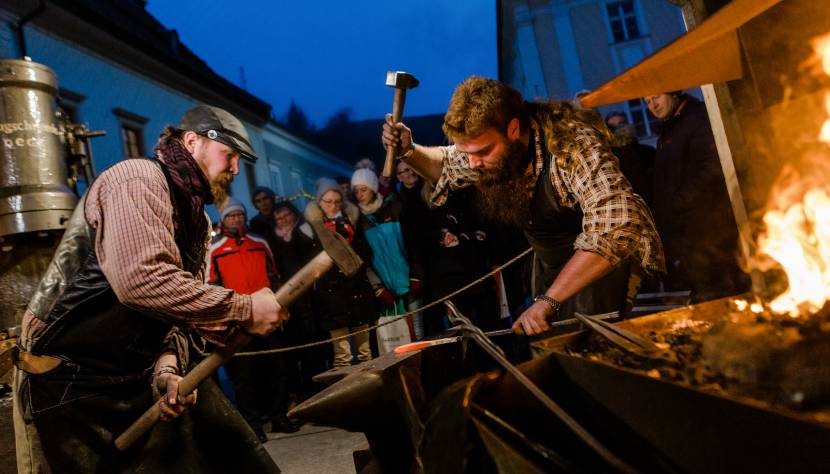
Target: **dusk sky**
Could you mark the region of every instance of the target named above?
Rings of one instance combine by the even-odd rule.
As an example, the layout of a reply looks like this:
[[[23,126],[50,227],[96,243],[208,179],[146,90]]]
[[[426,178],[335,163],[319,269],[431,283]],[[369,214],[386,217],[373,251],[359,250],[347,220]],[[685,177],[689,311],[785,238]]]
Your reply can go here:
[[[422,84],[407,95],[406,115],[444,113],[454,87],[470,74],[497,77],[496,8],[494,0],[422,0],[394,2],[387,0],[360,0],[346,1],[324,0],[280,1],[266,0],[223,1],[213,0],[149,0],[146,9],[168,28],[177,30],[182,41],[217,72],[240,86],[240,66],[244,67],[247,90],[272,105],[277,118],[283,118],[292,99],[304,110],[312,122],[321,127],[334,112],[345,107],[352,108],[352,120],[380,117],[391,110],[392,90],[384,85],[386,70],[404,70],[415,75]]]

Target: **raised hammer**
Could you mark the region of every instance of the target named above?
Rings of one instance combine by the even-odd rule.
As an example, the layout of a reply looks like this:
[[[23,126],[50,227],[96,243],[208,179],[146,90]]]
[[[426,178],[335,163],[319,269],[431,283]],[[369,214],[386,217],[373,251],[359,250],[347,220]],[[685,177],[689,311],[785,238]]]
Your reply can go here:
[[[296,273],[275,293],[275,297],[282,307],[287,307],[312,286],[315,281],[334,266],[348,276],[354,275],[364,263],[345,239],[335,232],[317,222],[312,222],[316,234],[322,246],[323,250]],[[252,336],[238,330],[230,337],[225,346],[208,355],[183,377],[178,386],[179,394],[186,396],[251,340]],[[115,440],[117,450],[124,451],[158,422],[161,412],[159,406],[154,403],[148,410]]]
[[[395,89],[394,94],[392,116],[393,123],[401,122],[405,102],[407,89],[411,89],[419,86],[419,81],[412,75],[408,73],[400,71],[387,71],[386,85]],[[394,161],[397,151],[395,147],[391,146],[387,148],[387,152],[382,174],[385,177],[391,177],[394,170]]]

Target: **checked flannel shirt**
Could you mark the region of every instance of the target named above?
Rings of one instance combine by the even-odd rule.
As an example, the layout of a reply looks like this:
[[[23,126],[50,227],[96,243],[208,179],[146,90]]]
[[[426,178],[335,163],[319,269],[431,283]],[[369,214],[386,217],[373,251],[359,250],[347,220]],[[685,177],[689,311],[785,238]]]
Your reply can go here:
[[[628,181],[621,173],[618,161],[611,151],[607,142],[592,129],[586,126],[576,130],[578,149],[565,160],[567,167],[558,167],[555,155],[545,157],[551,160],[550,177],[560,205],[573,209],[578,205],[583,213],[582,231],[575,241],[575,249],[596,253],[606,258],[615,266],[625,259],[630,259],[648,273],[665,272],[665,266],[662,245],[649,209],[641,197],[634,193]],[[445,203],[449,191],[472,185],[478,180],[478,173],[470,167],[468,157],[453,145],[441,148],[444,155],[442,174],[435,184],[430,199],[432,205],[439,206]]]

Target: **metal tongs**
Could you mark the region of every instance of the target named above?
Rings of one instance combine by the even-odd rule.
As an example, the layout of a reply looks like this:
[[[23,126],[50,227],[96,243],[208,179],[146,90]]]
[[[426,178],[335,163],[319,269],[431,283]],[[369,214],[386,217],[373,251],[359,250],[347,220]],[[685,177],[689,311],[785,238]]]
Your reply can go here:
[[[584,324],[591,330],[600,335],[619,348],[629,353],[640,356],[647,357],[656,357],[662,350],[648,339],[621,328],[605,321],[609,314],[617,314],[615,313],[607,313],[593,316],[589,316],[575,312],[574,317]]]

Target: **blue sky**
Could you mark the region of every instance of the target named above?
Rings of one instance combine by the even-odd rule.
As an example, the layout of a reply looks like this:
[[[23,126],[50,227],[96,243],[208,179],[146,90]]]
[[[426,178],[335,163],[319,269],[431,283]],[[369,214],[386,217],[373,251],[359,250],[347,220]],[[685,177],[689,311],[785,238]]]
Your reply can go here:
[[[391,110],[392,90],[384,85],[386,70],[403,70],[414,74],[422,84],[408,94],[405,115],[444,113],[454,87],[470,74],[497,77],[496,21],[494,0],[417,0],[411,1],[365,0],[340,1],[332,0],[238,0],[234,2],[213,0],[149,0],[146,9],[168,28],[177,30],[182,41],[217,72],[240,86],[240,66],[244,66],[247,90],[274,106],[274,113],[281,119],[293,99],[318,126],[339,109],[350,106],[354,121],[378,117]]]

